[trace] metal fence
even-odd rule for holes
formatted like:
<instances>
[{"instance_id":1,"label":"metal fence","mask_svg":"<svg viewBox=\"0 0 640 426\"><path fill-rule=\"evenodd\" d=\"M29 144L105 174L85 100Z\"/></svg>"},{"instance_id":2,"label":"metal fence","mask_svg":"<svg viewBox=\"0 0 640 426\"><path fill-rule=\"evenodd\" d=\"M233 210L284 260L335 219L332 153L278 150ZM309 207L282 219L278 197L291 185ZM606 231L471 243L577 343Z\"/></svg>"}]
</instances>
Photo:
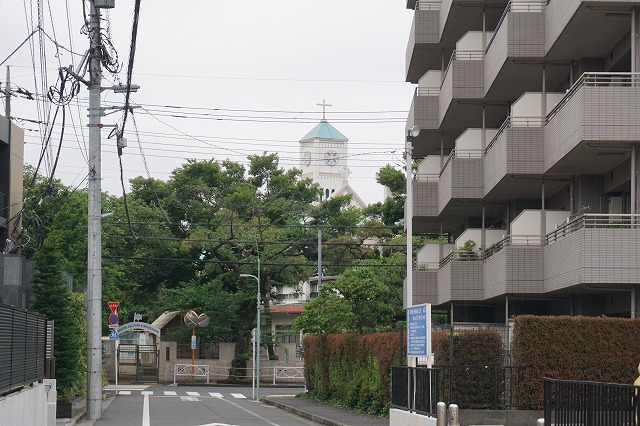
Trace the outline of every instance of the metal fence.
<instances>
[{"instance_id":1,"label":"metal fence","mask_svg":"<svg viewBox=\"0 0 640 426\"><path fill-rule=\"evenodd\" d=\"M631 385L596 382L582 382L544 378L544 411L545 425L554 425L558 426L571 425L598 426L620 425L637 426L638 422L640 396L639 393L640 387Z\"/></svg>"},{"instance_id":2,"label":"metal fence","mask_svg":"<svg viewBox=\"0 0 640 426\"><path fill-rule=\"evenodd\" d=\"M47 320L43 315L6 305L0 304L0 395L6 394L27 385L45 379L45 370L47 355Z\"/></svg>"},{"instance_id":3,"label":"metal fence","mask_svg":"<svg viewBox=\"0 0 640 426\"><path fill-rule=\"evenodd\" d=\"M463 409L521 409L519 397L523 380L524 367L500 366L475 366L434 366L441 370L439 387L442 392L442 401L448 404L456 404Z\"/></svg>"},{"instance_id":4,"label":"metal fence","mask_svg":"<svg viewBox=\"0 0 640 426\"><path fill-rule=\"evenodd\" d=\"M437 404L441 399L440 382L440 370L423 367L392 366L392 399L391 403L392 407L421 414L435 416Z\"/></svg>"}]
</instances>

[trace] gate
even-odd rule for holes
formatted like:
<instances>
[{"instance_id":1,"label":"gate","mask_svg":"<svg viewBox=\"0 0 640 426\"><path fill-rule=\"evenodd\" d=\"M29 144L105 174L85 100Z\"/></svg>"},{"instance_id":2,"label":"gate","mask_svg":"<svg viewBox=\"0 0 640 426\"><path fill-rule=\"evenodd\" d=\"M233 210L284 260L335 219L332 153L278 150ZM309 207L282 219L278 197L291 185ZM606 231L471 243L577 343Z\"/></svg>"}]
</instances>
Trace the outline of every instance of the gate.
<instances>
[{"instance_id":1,"label":"gate","mask_svg":"<svg viewBox=\"0 0 640 426\"><path fill-rule=\"evenodd\" d=\"M156 345L120 344L117 351L118 363L118 377L122 380L129 380L135 382L142 382L147 383L152 382L157 383L159 379L159 355Z\"/></svg>"}]
</instances>

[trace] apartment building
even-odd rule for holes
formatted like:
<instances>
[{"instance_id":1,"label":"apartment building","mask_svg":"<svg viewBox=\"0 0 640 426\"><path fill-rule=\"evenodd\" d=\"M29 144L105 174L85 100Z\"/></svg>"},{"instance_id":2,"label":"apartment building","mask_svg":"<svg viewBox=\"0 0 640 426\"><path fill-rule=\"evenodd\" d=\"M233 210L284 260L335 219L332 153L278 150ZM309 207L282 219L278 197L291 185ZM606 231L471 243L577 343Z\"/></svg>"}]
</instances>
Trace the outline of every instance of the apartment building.
<instances>
[{"instance_id":1,"label":"apartment building","mask_svg":"<svg viewBox=\"0 0 640 426\"><path fill-rule=\"evenodd\" d=\"M416 254L411 278L413 298L405 304L431 303L434 308L449 310L455 322L483 322L504 323L515 314L637 317L640 309L640 216L638 212L638 172L640 165L640 0L407 0L406 5L414 14L406 55L406 81L416 85L406 127L420 126L421 134L411 139L412 155L419 163L413 182L413 233L440 233L448 237L448 243L428 244Z\"/></svg>"}]
</instances>

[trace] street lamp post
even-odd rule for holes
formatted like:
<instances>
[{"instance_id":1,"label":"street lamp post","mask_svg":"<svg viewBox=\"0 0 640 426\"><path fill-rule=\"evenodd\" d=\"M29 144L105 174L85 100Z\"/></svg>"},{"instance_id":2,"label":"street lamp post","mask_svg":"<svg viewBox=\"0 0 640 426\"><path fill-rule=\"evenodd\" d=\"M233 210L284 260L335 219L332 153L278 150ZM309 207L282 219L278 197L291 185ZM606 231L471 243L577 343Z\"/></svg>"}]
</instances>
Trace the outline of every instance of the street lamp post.
<instances>
[{"instance_id":1,"label":"street lamp post","mask_svg":"<svg viewBox=\"0 0 640 426\"><path fill-rule=\"evenodd\" d=\"M413 306L413 292L412 271L413 267L412 260L413 251L412 242L413 199L412 188L412 182L413 178L412 171L412 143L413 137L417 137L420 132L420 128L416 125L407 130L405 147L406 163L406 189L405 212L405 224L407 236L407 261L406 265L407 270L406 279L406 307Z\"/></svg>"},{"instance_id":2,"label":"street lamp post","mask_svg":"<svg viewBox=\"0 0 640 426\"><path fill-rule=\"evenodd\" d=\"M255 357L256 361L255 365L256 373L256 401L260 401L260 363L261 331L260 332L261 324L261 303L260 280L260 262L258 258L258 276L253 275L249 274L240 274L240 277L251 277L257 280L257 313L256 342L256 355Z\"/></svg>"}]
</instances>

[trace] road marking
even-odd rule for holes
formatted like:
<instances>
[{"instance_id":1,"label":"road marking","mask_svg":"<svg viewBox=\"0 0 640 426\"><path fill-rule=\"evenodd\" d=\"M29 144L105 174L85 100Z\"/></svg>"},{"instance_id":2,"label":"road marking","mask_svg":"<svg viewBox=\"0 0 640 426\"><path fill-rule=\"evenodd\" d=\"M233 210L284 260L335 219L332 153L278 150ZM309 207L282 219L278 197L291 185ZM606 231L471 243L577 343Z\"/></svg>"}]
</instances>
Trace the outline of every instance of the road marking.
<instances>
[{"instance_id":1,"label":"road marking","mask_svg":"<svg viewBox=\"0 0 640 426\"><path fill-rule=\"evenodd\" d=\"M190 396L200 396L199 392L187 391L186 394Z\"/></svg>"},{"instance_id":2,"label":"road marking","mask_svg":"<svg viewBox=\"0 0 640 426\"><path fill-rule=\"evenodd\" d=\"M242 395L244 394L238 393L231 393L231 397L232 396L237 399L246 399L246 396Z\"/></svg>"},{"instance_id":3,"label":"road marking","mask_svg":"<svg viewBox=\"0 0 640 426\"><path fill-rule=\"evenodd\" d=\"M164 395L167 396L175 396L177 395L176 391L164 391Z\"/></svg>"},{"instance_id":4,"label":"road marking","mask_svg":"<svg viewBox=\"0 0 640 426\"><path fill-rule=\"evenodd\" d=\"M213 392L209 392L209 394L211 397L218 398L223 398L223 395L221 393Z\"/></svg>"},{"instance_id":5,"label":"road marking","mask_svg":"<svg viewBox=\"0 0 640 426\"><path fill-rule=\"evenodd\" d=\"M280 426L280 425L269 420L252 411L245 408L235 403L228 399L221 399L224 401L240 409L245 412L262 420L268 424L272 426Z\"/></svg>"},{"instance_id":6,"label":"road marking","mask_svg":"<svg viewBox=\"0 0 640 426\"><path fill-rule=\"evenodd\" d=\"M131 391L129 390L122 390L124 391L119 391L119 395L130 395L131 393Z\"/></svg>"},{"instance_id":7,"label":"road marking","mask_svg":"<svg viewBox=\"0 0 640 426\"><path fill-rule=\"evenodd\" d=\"M143 411L142 422L142 426L150 426L150 414L149 397L149 393L146 393L143 391L144 398L143 403Z\"/></svg>"},{"instance_id":8,"label":"road marking","mask_svg":"<svg viewBox=\"0 0 640 426\"><path fill-rule=\"evenodd\" d=\"M200 399L196 397L192 396L180 396L180 399L183 401L196 402L200 401Z\"/></svg>"},{"instance_id":9,"label":"road marking","mask_svg":"<svg viewBox=\"0 0 640 426\"><path fill-rule=\"evenodd\" d=\"M153 395L153 391L143 391L140 393L144 396L146 396Z\"/></svg>"}]
</instances>

